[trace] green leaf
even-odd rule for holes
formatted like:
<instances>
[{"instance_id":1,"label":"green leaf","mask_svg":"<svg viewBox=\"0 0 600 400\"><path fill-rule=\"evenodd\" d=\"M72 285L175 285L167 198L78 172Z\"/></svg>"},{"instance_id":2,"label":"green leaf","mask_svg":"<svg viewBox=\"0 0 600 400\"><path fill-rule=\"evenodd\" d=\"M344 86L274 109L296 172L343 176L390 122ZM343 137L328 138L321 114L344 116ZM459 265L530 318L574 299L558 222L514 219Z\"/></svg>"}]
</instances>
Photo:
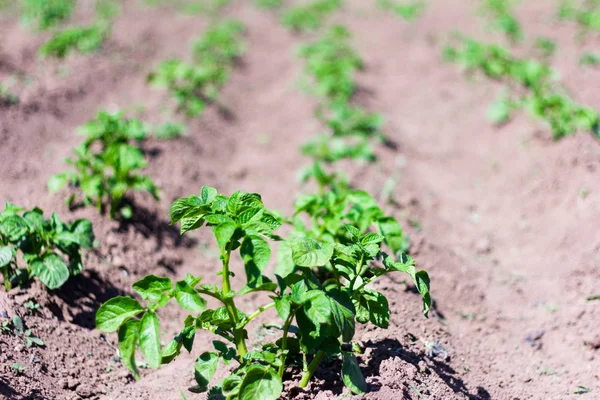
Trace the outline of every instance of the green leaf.
<instances>
[{"instance_id":1,"label":"green leaf","mask_svg":"<svg viewBox=\"0 0 600 400\"><path fill-rule=\"evenodd\" d=\"M375 325L384 329L387 329L389 325L390 311L388 302L386 298L382 293L372 290L365 289L361 294L357 306L357 318L361 323L365 323L369 321ZM359 314L361 315L359 319Z\"/></svg>"},{"instance_id":2,"label":"green leaf","mask_svg":"<svg viewBox=\"0 0 600 400\"><path fill-rule=\"evenodd\" d=\"M150 312L145 313L141 320L139 334L139 342L141 351L149 365L154 368L159 368L161 364L160 326L158 317L155 312L148 311Z\"/></svg>"},{"instance_id":3,"label":"green leaf","mask_svg":"<svg viewBox=\"0 0 600 400\"><path fill-rule=\"evenodd\" d=\"M262 277L262 272L270 260L271 252L269 245L263 238L253 235L247 235L241 244L240 253L245 264L245 268L247 276L247 280L251 286Z\"/></svg>"},{"instance_id":4,"label":"green leaf","mask_svg":"<svg viewBox=\"0 0 600 400\"><path fill-rule=\"evenodd\" d=\"M213 227L213 233L217 241L221 254L225 254L227 245L233 236L237 227L235 223L227 222Z\"/></svg>"},{"instance_id":5,"label":"green leaf","mask_svg":"<svg viewBox=\"0 0 600 400\"><path fill-rule=\"evenodd\" d=\"M12 259L13 255L13 253L12 248L8 246L3 246L5 247L0 247L0 267L4 267L10 263Z\"/></svg>"},{"instance_id":6,"label":"green leaf","mask_svg":"<svg viewBox=\"0 0 600 400\"><path fill-rule=\"evenodd\" d=\"M139 379L139 371L138 371L135 359L135 352L139 338L140 324L140 320L129 320L120 327L118 334L118 339L121 358L123 363L133 374L136 380Z\"/></svg>"},{"instance_id":7,"label":"green leaf","mask_svg":"<svg viewBox=\"0 0 600 400\"><path fill-rule=\"evenodd\" d=\"M144 308L135 300L129 297L117 296L104 303L99 309L96 314L96 328L102 331L109 332L114 332L125 322L131 318L143 312Z\"/></svg>"},{"instance_id":8,"label":"green leaf","mask_svg":"<svg viewBox=\"0 0 600 400\"><path fill-rule=\"evenodd\" d=\"M59 288L68 280L70 273L67 265L63 259L58 255L54 253L46 254L43 259L37 259L30 263L29 266L33 275L37 276L43 284L44 283L51 290Z\"/></svg>"},{"instance_id":9,"label":"green leaf","mask_svg":"<svg viewBox=\"0 0 600 400\"><path fill-rule=\"evenodd\" d=\"M55 193L61 190L68 182L68 176L65 172L60 174L52 175L48 183L48 189L51 193Z\"/></svg>"},{"instance_id":10,"label":"green leaf","mask_svg":"<svg viewBox=\"0 0 600 400\"><path fill-rule=\"evenodd\" d=\"M218 366L219 357L217 353L211 352L203 352L198 358L195 363L195 370L194 375L198 386L195 386L193 391L197 393L206 391L211 380L215 373Z\"/></svg>"},{"instance_id":11,"label":"green leaf","mask_svg":"<svg viewBox=\"0 0 600 400\"><path fill-rule=\"evenodd\" d=\"M384 242L387 244L394 254L404 250L405 242L401 226L398 221L391 217L386 217L378 220L378 226L381 233L384 237Z\"/></svg>"},{"instance_id":12,"label":"green leaf","mask_svg":"<svg viewBox=\"0 0 600 400\"><path fill-rule=\"evenodd\" d=\"M357 394L365 393L367 390L367 386L366 382L355 357L352 353L347 352L343 352L342 359L342 375L343 381L346 387L350 389L352 393Z\"/></svg>"},{"instance_id":13,"label":"green leaf","mask_svg":"<svg viewBox=\"0 0 600 400\"><path fill-rule=\"evenodd\" d=\"M17 215L11 215L1 220L0 225L0 232L7 236L9 241L14 242L18 241L20 238L28 232L28 226L25 220L21 217Z\"/></svg>"},{"instance_id":14,"label":"green leaf","mask_svg":"<svg viewBox=\"0 0 600 400\"><path fill-rule=\"evenodd\" d=\"M295 241L292 245L292 257L295 264L304 267L312 267L323 266L329 262L333 254L333 246L328 243L319 244L319 243L311 239L302 239Z\"/></svg>"},{"instance_id":15,"label":"green leaf","mask_svg":"<svg viewBox=\"0 0 600 400\"><path fill-rule=\"evenodd\" d=\"M320 294L316 293L314 297L308 302L304 305L304 309L307 316L312 322L316 325L329 322L332 312L331 303L329 299L325 293L321 292Z\"/></svg>"},{"instance_id":16,"label":"green leaf","mask_svg":"<svg viewBox=\"0 0 600 400\"><path fill-rule=\"evenodd\" d=\"M239 400L277 400L279 397L283 389L283 385L279 376L272 368L260 365L252 365L247 368L246 373L240 385L239 394Z\"/></svg>"},{"instance_id":17,"label":"green leaf","mask_svg":"<svg viewBox=\"0 0 600 400\"><path fill-rule=\"evenodd\" d=\"M176 300L181 307L187 310L198 313L203 311L206 306L206 301L198 294L197 290L192 287L185 281L177 281L175 289L175 296Z\"/></svg>"},{"instance_id":18,"label":"green leaf","mask_svg":"<svg viewBox=\"0 0 600 400\"><path fill-rule=\"evenodd\" d=\"M344 293L340 291L327 293L330 303L331 314L342 335L342 340L345 342L349 342L353 338L355 331L355 310L349 297Z\"/></svg>"},{"instance_id":19,"label":"green leaf","mask_svg":"<svg viewBox=\"0 0 600 400\"><path fill-rule=\"evenodd\" d=\"M203 205L207 205L211 203L218 193L216 189L212 187L208 186L202 186L200 196L200 201L201 201Z\"/></svg>"},{"instance_id":20,"label":"green leaf","mask_svg":"<svg viewBox=\"0 0 600 400\"><path fill-rule=\"evenodd\" d=\"M161 298L163 293L170 290L172 287L172 283L170 278L163 277L159 277L154 275L149 275L134 283L132 287L144 300L148 300L157 301Z\"/></svg>"}]
</instances>

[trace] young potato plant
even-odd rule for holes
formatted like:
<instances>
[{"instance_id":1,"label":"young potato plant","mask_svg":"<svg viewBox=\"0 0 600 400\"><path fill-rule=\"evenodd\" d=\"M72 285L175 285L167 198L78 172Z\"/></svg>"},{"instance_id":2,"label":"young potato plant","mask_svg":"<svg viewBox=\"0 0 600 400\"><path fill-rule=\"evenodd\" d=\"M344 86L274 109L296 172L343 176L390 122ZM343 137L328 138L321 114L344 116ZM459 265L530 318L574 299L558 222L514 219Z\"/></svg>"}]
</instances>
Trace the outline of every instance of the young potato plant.
<instances>
[{"instance_id":1,"label":"young potato plant","mask_svg":"<svg viewBox=\"0 0 600 400\"><path fill-rule=\"evenodd\" d=\"M444 53L446 60L458 63L462 68L471 73L481 72L488 77L502 82L512 91L510 96L504 95L494 103L488 113L494 123L504 123L509 119L512 111L523 108L527 109L531 115L542 120L550 126L554 139L559 139L567 135L571 135L580 130L588 130L598 137L600 117L598 112L586 106L579 105L567 95L566 91L557 80L558 74L547 63L527 58L518 58L512 55L510 51L500 45L492 44L483 44L468 38L459 38L459 45L446 47Z\"/></svg>"},{"instance_id":2,"label":"young potato plant","mask_svg":"<svg viewBox=\"0 0 600 400\"><path fill-rule=\"evenodd\" d=\"M108 34L108 30L107 26L101 25L92 25L83 27L70 27L58 32L53 35L51 39L40 48L39 53L43 56L50 56L58 58L63 58L73 51L77 51L81 53L87 53L95 51L101 46Z\"/></svg>"},{"instance_id":3,"label":"young potato plant","mask_svg":"<svg viewBox=\"0 0 600 400\"><path fill-rule=\"evenodd\" d=\"M79 219L71 223L63 223L57 214L53 213L49 220L45 219L42 210L37 207L28 211L7 202L4 210L0 215L0 268L6 289L21 285L36 277L47 287L52 290L61 287L71 276L79 274L83 269L81 253L81 249L92 249L94 238L91 222L86 219Z\"/></svg>"},{"instance_id":4,"label":"young potato plant","mask_svg":"<svg viewBox=\"0 0 600 400\"><path fill-rule=\"evenodd\" d=\"M341 8L342 4L342 0L315 0L308 4L294 7L285 11L282 17L282 24L292 30L302 32L313 31L321 27L325 19L334 12Z\"/></svg>"},{"instance_id":5,"label":"young potato plant","mask_svg":"<svg viewBox=\"0 0 600 400\"><path fill-rule=\"evenodd\" d=\"M155 72L149 75L148 79L151 84L158 87L166 87L177 104L178 110L184 112L187 117L194 117L200 115L208 104L216 103L221 89L227 83L231 69L234 67L236 60L245 52L245 45L242 38L244 29L243 25L236 21L224 21L210 28L194 46L194 63L185 63L176 59L164 61Z\"/></svg>"},{"instance_id":6,"label":"young potato plant","mask_svg":"<svg viewBox=\"0 0 600 400\"><path fill-rule=\"evenodd\" d=\"M378 0L377 5L383 9L388 10L394 13L403 19L407 21L412 21L418 18L422 15L425 10L425 1L417 1L409 2L398 4L397 2L390 0Z\"/></svg>"},{"instance_id":7,"label":"young potato plant","mask_svg":"<svg viewBox=\"0 0 600 400\"><path fill-rule=\"evenodd\" d=\"M19 97L10 91L7 87L0 83L0 108L5 107L13 106L19 104Z\"/></svg>"},{"instance_id":8,"label":"young potato plant","mask_svg":"<svg viewBox=\"0 0 600 400\"><path fill-rule=\"evenodd\" d=\"M187 276L174 284L170 279L150 275L132 285L146 305L130 297L116 297L103 304L96 315L97 329L109 332L117 331L121 356L126 366L138 377L135 354L137 346L150 366L155 367L171 362L184 348L191 352L196 330L208 330L221 338L212 342L214 350L202 353L196 360L194 374L197 385L189 389L195 392L207 392L220 361L234 366L231 375L212 387L210 393L230 399L277 399L282 391L287 368L301 363L303 371L300 387L306 387L320 363L326 358L342 358L341 375L346 386L355 394L368 390L353 351L352 341L358 323L372 323L383 328L388 327L390 312L385 295L367 286L378 277L396 271L409 273L422 295L425 315L430 307L429 279L425 271L416 271L413 261L401 253L402 233L398 224L382 214L370 196L363 192L349 191L342 200L339 194L331 193L299 200L296 213L309 213L313 227L293 223L297 232L281 246L279 272L269 278L264 274L271 255L270 242L282 240L274 231L281 226L280 217L264 207L260 195L237 191L229 197L220 194L213 188L204 186L199 194L176 200L171 207L171 220L180 223L182 233L206 226L211 228L221 255L221 285L200 284L202 277ZM157 310L173 299L189 313L180 332L163 347L160 341L160 324ZM262 313L273 308L281 321L279 338L269 343L248 344L248 325ZM268 293L271 301L253 310L241 310L236 304L248 304L244 297L255 290ZM237 290L232 287L231 276L239 273L245 275L246 284ZM219 308L208 309L206 298L212 298L220 304ZM392 250L393 256L383 253L384 244ZM243 265L235 266L234 260L240 260Z\"/></svg>"},{"instance_id":9,"label":"young potato plant","mask_svg":"<svg viewBox=\"0 0 600 400\"><path fill-rule=\"evenodd\" d=\"M521 26L512 10L517 0L484 0L482 7L483 12L493 19L493 28L505 34L508 39L513 43L518 43L523 41L524 35Z\"/></svg>"},{"instance_id":10,"label":"young potato plant","mask_svg":"<svg viewBox=\"0 0 600 400\"><path fill-rule=\"evenodd\" d=\"M314 86L313 91L328 102L349 102L356 88L354 77L357 71L363 68L362 60L348 42L351 36L348 30L343 26L335 25L322 38L303 46L299 50L299 56L305 60L305 74L312 82Z\"/></svg>"},{"instance_id":11,"label":"young potato plant","mask_svg":"<svg viewBox=\"0 0 600 400\"><path fill-rule=\"evenodd\" d=\"M46 30L55 27L70 17L76 4L74 0L20 0L20 3L22 18L25 23L29 25L34 25L39 30Z\"/></svg>"},{"instance_id":12,"label":"young potato plant","mask_svg":"<svg viewBox=\"0 0 600 400\"><path fill-rule=\"evenodd\" d=\"M48 185L51 192L57 192L68 184L72 187L78 188L82 195L83 205L94 205L102 212L108 204L110 218L120 217L128 219L132 216L131 206L122 204L125 197L131 190L148 192L154 199L159 200L158 188L149 177L139 174L139 171L147 166L143 150L139 147L138 143L146 139L148 134L141 122L134 119L125 119L122 113L110 113L102 111L98 114L96 118L83 126L80 130L85 137L84 141L80 146L73 150L75 157L66 159L66 163L74 167L75 171L69 171L52 176ZM68 198L68 204L72 205L78 197L74 194Z\"/></svg>"},{"instance_id":13,"label":"young potato plant","mask_svg":"<svg viewBox=\"0 0 600 400\"><path fill-rule=\"evenodd\" d=\"M327 112L321 113L320 118L329 131L312 139L301 148L302 152L317 162L334 163L342 159L348 159L370 161L376 160L372 144L373 138L384 143L385 137L381 130L383 119L380 115L366 112L362 108L353 106L343 102L331 104Z\"/></svg>"},{"instance_id":14,"label":"young potato plant","mask_svg":"<svg viewBox=\"0 0 600 400\"><path fill-rule=\"evenodd\" d=\"M256 6L260 8L271 9L276 9L280 7L284 4L284 0L255 0L255 2Z\"/></svg>"},{"instance_id":15,"label":"young potato plant","mask_svg":"<svg viewBox=\"0 0 600 400\"><path fill-rule=\"evenodd\" d=\"M595 31L600 31L600 0L563 0L560 4L558 12L559 19L576 22L580 30L579 35L582 39L584 37L589 33Z\"/></svg>"}]
</instances>

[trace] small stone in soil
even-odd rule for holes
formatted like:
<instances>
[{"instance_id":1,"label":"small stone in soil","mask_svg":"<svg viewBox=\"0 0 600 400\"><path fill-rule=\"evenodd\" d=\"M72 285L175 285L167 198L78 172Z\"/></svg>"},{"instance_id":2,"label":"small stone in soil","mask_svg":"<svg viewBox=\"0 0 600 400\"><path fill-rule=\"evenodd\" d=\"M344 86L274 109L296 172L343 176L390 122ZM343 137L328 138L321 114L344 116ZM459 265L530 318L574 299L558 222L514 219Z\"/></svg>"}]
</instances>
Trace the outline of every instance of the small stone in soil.
<instances>
[{"instance_id":1,"label":"small stone in soil","mask_svg":"<svg viewBox=\"0 0 600 400\"><path fill-rule=\"evenodd\" d=\"M525 338L525 343L529 344L530 346L535 348L538 350L542 348L542 344L541 340L544 334L544 330L536 330L536 331L528 333Z\"/></svg>"}]
</instances>

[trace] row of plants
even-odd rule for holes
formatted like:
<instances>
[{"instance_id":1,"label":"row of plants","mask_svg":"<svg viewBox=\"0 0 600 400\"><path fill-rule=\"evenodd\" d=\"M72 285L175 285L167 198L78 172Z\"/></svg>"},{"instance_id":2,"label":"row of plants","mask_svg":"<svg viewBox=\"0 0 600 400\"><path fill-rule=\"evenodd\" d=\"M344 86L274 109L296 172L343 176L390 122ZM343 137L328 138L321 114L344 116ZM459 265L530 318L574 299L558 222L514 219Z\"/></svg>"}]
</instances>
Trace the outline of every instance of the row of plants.
<instances>
[{"instance_id":1,"label":"row of plants","mask_svg":"<svg viewBox=\"0 0 600 400\"><path fill-rule=\"evenodd\" d=\"M462 35L457 35L444 49L445 60L457 63L464 70L472 74L479 74L500 82L505 89L501 96L488 108L488 119L497 124L503 124L510 120L515 111L525 109L535 118L544 121L551 129L555 140L582 130L592 132L596 137L600 135L599 127L600 117L597 111L588 106L582 105L573 100L559 80L557 72L544 60L516 56L508 49L498 44L487 44ZM548 46L542 46L548 55Z\"/></svg>"},{"instance_id":2,"label":"row of plants","mask_svg":"<svg viewBox=\"0 0 600 400\"><path fill-rule=\"evenodd\" d=\"M244 27L240 21L227 20L218 22L208 29L201 38L194 43L193 48L192 62L185 62L179 59L172 59L162 62L156 70L148 76L148 81L154 86L166 88L176 104L177 111L182 113L187 117L194 117L200 115L209 104L218 104L219 93L228 80L231 72L238 60L245 53L246 46L243 39Z\"/></svg>"},{"instance_id":3,"label":"row of plants","mask_svg":"<svg viewBox=\"0 0 600 400\"><path fill-rule=\"evenodd\" d=\"M302 195L296 202L294 215L287 218L265 207L259 194L239 191L227 196L208 186L202 187L200 194L177 199L171 206L171 222L180 224L182 234L205 227L211 229L220 254L220 284L203 284L203 277L189 274L183 279L175 282L168 278L150 275L133 284L138 298L123 296L114 298L102 305L96 316L97 328L109 332L118 332L119 347L124 364L139 378L135 353L138 347L149 365L155 368L173 361L184 348L191 353L196 330L208 330L219 338L212 342L214 350L204 352L196 359L194 375L197 384L189 390L232 399L277 399L283 390L283 381L290 378L290 370L300 368L303 374L298 386L306 387L323 360L341 360L341 376L344 383L353 393L366 392L367 386L356 357L362 348L353 341L358 324L371 323L382 328L389 327L390 311L387 299L370 284L379 277L392 272L404 272L410 276L422 297L425 316L430 308L429 277L426 272L417 270L412 259L406 253L406 239L397 220L385 213L369 193L352 188L332 167L340 158L361 158L336 149L336 140L350 137L365 139L380 136L381 118L349 104L355 89L354 74L362 63L348 44L349 34L345 28L335 26L320 39L301 48L300 54L306 61L307 85L321 102L317 114L332 131L319 138L329 156L307 144L302 151L314 160L305 178L313 178L318 193ZM172 299L189 314L184 320L181 331L163 346L160 339L161 324L158 311ZM271 325L276 337L267 343L249 343L249 325L269 310L280 321ZM252 304L247 299L253 292L263 292L264 303L251 310L237 304ZM220 364L227 365L231 374L216 384L210 383ZM274 248L278 253L274 271L269 273ZM233 276L244 276L241 287L234 287ZM220 305L216 308L207 307L210 299ZM285 237L277 232L287 225ZM342 147L350 149L351 145L344 143Z\"/></svg>"}]
</instances>

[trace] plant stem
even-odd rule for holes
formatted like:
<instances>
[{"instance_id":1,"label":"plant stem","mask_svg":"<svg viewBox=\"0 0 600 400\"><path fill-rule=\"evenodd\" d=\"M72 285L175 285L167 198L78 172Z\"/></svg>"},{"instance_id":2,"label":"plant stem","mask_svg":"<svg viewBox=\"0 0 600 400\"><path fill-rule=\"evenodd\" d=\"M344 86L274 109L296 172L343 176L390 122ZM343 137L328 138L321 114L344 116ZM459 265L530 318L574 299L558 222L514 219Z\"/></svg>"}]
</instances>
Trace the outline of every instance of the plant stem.
<instances>
[{"instance_id":1,"label":"plant stem","mask_svg":"<svg viewBox=\"0 0 600 400\"><path fill-rule=\"evenodd\" d=\"M281 364L278 372L281 379L285 370L285 363L287 355L285 352L287 346L287 342L288 332L292 321L295 314L295 312L291 312L287 319L284 325L283 330L283 335L281 345L281 352L282 350L281 359Z\"/></svg>"},{"instance_id":2,"label":"plant stem","mask_svg":"<svg viewBox=\"0 0 600 400\"><path fill-rule=\"evenodd\" d=\"M304 389L308 384L315 372L319 364L325 356L325 351L319 351L315 356L308 366L308 367L304 372L301 380L299 386Z\"/></svg>"},{"instance_id":3,"label":"plant stem","mask_svg":"<svg viewBox=\"0 0 600 400\"><path fill-rule=\"evenodd\" d=\"M266 305L259 307L259 309L255 312L249 316L248 315L247 319L243 322L242 327L246 325L255 318L263 312L273 307L276 304L273 302Z\"/></svg>"},{"instance_id":4,"label":"plant stem","mask_svg":"<svg viewBox=\"0 0 600 400\"><path fill-rule=\"evenodd\" d=\"M233 296L229 297L228 295L231 291L229 264L231 252L232 242L231 240L227 246L225 253L222 257L223 261L222 278L222 282L223 290L222 288L223 297L222 301L225 306L230 318L234 326L233 332L234 336L234 343L240 356L243 357L247 352L247 347L245 341L245 329L236 327L240 322L238 317L237 308L234 302Z\"/></svg>"}]
</instances>

